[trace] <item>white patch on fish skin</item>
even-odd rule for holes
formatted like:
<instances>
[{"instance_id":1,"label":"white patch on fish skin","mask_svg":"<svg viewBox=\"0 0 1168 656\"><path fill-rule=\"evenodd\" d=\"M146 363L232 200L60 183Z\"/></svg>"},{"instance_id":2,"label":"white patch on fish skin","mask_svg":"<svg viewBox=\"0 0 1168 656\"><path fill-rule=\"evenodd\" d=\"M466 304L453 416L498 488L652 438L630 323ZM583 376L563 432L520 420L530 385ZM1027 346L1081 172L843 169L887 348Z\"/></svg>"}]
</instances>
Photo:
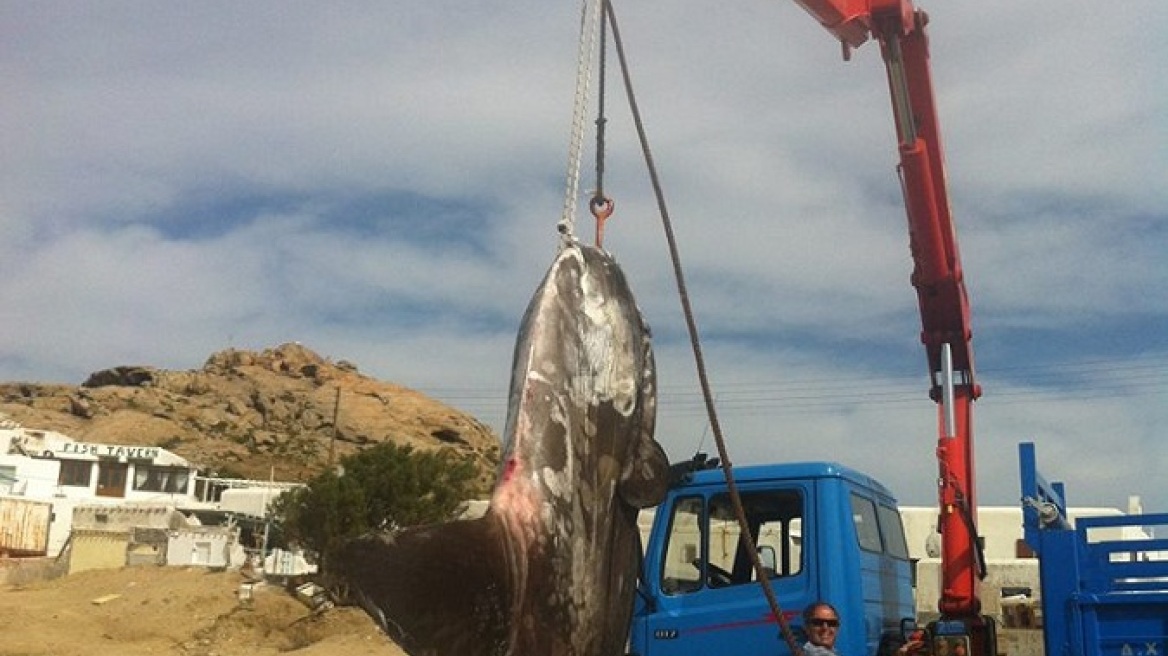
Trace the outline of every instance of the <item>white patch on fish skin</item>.
<instances>
[{"instance_id":1,"label":"white patch on fish skin","mask_svg":"<svg viewBox=\"0 0 1168 656\"><path fill-rule=\"evenodd\" d=\"M627 320L625 309L608 298L604 278L596 276L586 269L581 279L582 301L579 338L585 354L583 360L595 368L573 380L577 398L586 403L610 401L618 412L627 417L635 411L637 404L637 372L619 368L623 365L635 365L637 358L620 357L633 351L633 346L627 342L628 335L615 331L614 326L622 326Z\"/></svg>"},{"instance_id":2,"label":"white patch on fish skin","mask_svg":"<svg viewBox=\"0 0 1168 656\"><path fill-rule=\"evenodd\" d=\"M565 471L557 471L549 467L544 467L541 471L541 478L548 491L557 499L569 499L573 491L570 484L571 482Z\"/></svg>"},{"instance_id":3,"label":"white patch on fish skin","mask_svg":"<svg viewBox=\"0 0 1168 656\"><path fill-rule=\"evenodd\" d=\"M575 476L575 454L570 437L573 429L570 418L561 404L554 403L550 393L546 405L549 409L547 419L550 426L557 426L562 429L556 435L556 431L542 436L542 440L538 447L544 451L562 452L564 459L560 469L550 466L546 457L541 460L542 465L538 470L538 476L547 492L556 500L564 501L571 498L574 493L572 482ZM558 440L554 445L548 442L553 439Z\"/></svg>"}]
</instances>

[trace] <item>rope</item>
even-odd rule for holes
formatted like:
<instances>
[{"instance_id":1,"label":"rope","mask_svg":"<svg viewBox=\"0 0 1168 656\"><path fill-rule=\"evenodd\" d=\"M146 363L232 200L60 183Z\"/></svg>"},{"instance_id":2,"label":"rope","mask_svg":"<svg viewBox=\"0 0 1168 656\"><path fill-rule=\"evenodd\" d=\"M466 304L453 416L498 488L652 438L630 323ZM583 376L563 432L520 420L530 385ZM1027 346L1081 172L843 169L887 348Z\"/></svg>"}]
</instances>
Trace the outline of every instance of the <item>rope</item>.
<instances>
[{"instance_id":1,"label":"rope","mask_svg":"<svg viewBox=\"0 0 1168 656\"><path fill-rule=\"evenodd\" d=\"M757 579L780 628L781 635L794 656L804 656L784 615L759 557L757 548L751 535L734 476L731 463L716 411L693 312L680 263L680 256L657 170L652 156L642 118L636 101L626 57L616 17L610 0L603 0L621 68L626 93L660 213L693 353L698 376L711 428L715 441L742 538L750 542L748 549Z\"/></svg>"},{"instance_id":2,"label":"rope","mask_svg":"<svg viewBox=\"0 0 1168 656\"><path fill-rule=\"evenodd\" d=\"M581 10L581 23L578 50L577 71L572 122L571 124L565 192L562 214L557 228L566 240L574 240L576 210L585 126L585 119L591 74L592 61L595 50L597 29L600 22L603 0L583 0Z\"/></svg>"}]
</instances>

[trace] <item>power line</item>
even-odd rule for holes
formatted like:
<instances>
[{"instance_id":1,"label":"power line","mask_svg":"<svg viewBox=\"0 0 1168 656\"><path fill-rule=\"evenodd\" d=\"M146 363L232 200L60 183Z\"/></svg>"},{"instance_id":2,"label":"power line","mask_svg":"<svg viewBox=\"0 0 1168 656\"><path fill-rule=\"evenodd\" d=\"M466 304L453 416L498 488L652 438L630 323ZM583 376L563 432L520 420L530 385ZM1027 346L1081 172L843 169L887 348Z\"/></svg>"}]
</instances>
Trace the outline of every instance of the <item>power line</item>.
<instances>
[{"instance_id":1,"label":"power line","mask_svg":"<svg viewBox=\"0 0 1168 656\"><path fill-rule=\"evenodd\" d=\"M984 402L1006 405L1040 402L1139 397L1161 394L1168 390L1168 354L1159 354L1138 360L1095 359L1075 362L982 369L978 377L988 388ZM926 376L883 378L876 382L862 375L842 374L755 381L730 381L717 385L717 407L727 412L764 412L768 414L801 414L833 407L876 406L886 408L915 408L928 400ZM497 413L506 407L507 399L498 388L474 387L429 388L423 391L471 413ZM694 386L668 385L660 388L658 395L659 413L674 416L705 416L705 407L699 392Z\"/></svg>"}]
</instances>

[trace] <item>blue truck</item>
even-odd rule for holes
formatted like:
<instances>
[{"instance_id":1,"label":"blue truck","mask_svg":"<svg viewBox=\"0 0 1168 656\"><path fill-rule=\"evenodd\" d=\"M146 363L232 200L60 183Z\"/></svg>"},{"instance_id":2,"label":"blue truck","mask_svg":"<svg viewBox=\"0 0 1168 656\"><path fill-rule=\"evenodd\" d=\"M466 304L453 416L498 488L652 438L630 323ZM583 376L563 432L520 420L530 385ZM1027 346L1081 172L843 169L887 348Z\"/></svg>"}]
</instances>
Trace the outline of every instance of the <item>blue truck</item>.
<instances>
[{"instance_id":1,"label":"blue truck","mask_svg":"<svg viewBox=\"0 0 1168 656\"><path fill-rule=\"evenodd\" d=\"M672 656L721 653L749 656L790 653L779 631L778 622L759 586L748 545L754 543L783 613L802 644L803 638L801 611L815 600L826 600L837 608L842 620L836 651L853 656L889 653L902 643L904 628L914 617L911 564L896 500L884 485L863 473L836 463L820 462L738 467L733 470L752 540L743 540L721 469L701 469L690 472L674 486L657 510L646 547L628 652L640 656Z\"/></svg>"},{"instance_id":2,"label":"blue truck","mask_svg":"<svg viewBox=\"0 0 1168 656\"><path fill-rule=\"evenodd\" d=\"M1049 656L1164 656L1168 651L1168 539L1152 537L1168 529L1168 513L1076 518L1073 527L1068 519L1064 484L1049 481L1038 471L1034 444L1019 444L1021 492L1025 542L1039 558L1045 654Z\"/></svg>"}]
</instances>

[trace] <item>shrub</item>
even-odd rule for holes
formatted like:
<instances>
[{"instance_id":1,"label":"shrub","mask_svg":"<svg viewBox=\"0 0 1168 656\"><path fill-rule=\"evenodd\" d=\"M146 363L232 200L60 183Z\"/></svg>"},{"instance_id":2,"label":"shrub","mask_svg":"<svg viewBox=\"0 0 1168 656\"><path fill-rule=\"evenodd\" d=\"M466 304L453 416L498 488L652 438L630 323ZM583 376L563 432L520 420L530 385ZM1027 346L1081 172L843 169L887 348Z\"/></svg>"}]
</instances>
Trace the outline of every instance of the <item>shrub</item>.
<instances>
[{"instance_id":1,"label":"shrub","mask_svg":"<svg viewBox=\"0 0 1168 656\"><path fill-rule=\"evenodd\" d=\"M449 450L419 451L411 447L385 442L341 459L342 474L330 471L316 477L305 487L286 492L275 501L272 513L281 526L285 540L297 542L327 560L330 553L347 540L373 530L391 530L452 519L460 504L475 493L477 471L472 461Z\"/></svg>"}]
</instances>

